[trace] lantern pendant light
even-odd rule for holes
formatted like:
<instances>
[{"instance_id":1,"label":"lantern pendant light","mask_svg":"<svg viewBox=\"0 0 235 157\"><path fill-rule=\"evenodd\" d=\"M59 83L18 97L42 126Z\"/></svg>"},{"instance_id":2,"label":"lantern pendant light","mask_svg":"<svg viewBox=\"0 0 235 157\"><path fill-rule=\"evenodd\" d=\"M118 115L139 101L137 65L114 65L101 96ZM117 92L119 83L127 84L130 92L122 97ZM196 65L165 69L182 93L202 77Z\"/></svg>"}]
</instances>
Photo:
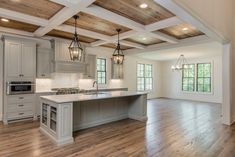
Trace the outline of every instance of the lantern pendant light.
<instances>
[{"instance_id":1,"label":"lantern pendant light","mask_svg":"<svg viewBox=\"0 0 235 157\"><path fill-rule=\"evenodd\" d=\"M118 41L117 46L113 54L113 55L112 59L114 64L123 64L124 59L124 55L122 50L121 49L120 45L119 36L121 29L116 29L116 30L118 33Z\"/></svg>"},{"instance_id":2,"label":"lantern pendant light","mask_svg":"<svg viewBox=\"0 0 235 157\"><path fill-rule=\"evenodd\" d=\"M79 38L77 32L77 19L80 17L76 15L73 17L75 21L75 31L74 36L70 45L68 48L69 49L70 57L72 61L82 61L83 51L81 44L80 45Z\"/></svg>"},{"instance_id":3,"label":"lantern pendant light","mask_svg":"<svg viewBox=\"0 0 235 157\"><path fill-rule=\"evenodd\" d=\"M186 59L183 54L181 54L174 65L171 66L172 71L180 71L186 68L188 68L188 64L187 66L188 63Z\"/></svg>"}]
</instances>

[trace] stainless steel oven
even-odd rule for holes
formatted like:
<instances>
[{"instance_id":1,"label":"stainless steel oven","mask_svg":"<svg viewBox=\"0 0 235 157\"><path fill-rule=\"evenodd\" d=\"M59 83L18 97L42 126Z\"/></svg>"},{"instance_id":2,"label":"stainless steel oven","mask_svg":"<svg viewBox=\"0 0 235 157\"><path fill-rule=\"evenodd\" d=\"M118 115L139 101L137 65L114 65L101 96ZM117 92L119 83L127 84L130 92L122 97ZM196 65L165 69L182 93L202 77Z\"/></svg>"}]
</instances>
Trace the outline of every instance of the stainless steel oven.
<instances>
[{"instance_id":1,"label":"stainless steel oven","mask_svg":"<svg viewBox=\"0 0 235 157\"><path fill-rule=\"evenodd\" d=\"M7 82L7 93L8 95L21 94L30 94L35 92L35 86L34 82L26 81L13 81L11 82Z\"/></svg>"}]
</instances>

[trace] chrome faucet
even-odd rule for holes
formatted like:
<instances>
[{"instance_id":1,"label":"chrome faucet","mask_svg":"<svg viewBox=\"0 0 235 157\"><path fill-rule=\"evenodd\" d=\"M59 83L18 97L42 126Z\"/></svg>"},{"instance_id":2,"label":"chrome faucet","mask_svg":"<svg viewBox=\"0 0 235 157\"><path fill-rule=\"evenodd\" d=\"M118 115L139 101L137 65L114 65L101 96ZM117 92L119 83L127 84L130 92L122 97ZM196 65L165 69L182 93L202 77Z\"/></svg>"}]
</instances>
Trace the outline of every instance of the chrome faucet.
<instances>
[{"instance_id":1,"label":"chrome faucet","mask_svg":"<svg viewBox=\"0 0 235 157\"><path fill-rule=\"evenodd\" d=\"M96 80L93 82L93 86L94 88L96 83L96 92L98 92L98 82Z\"/></svg>"}]
</instances>

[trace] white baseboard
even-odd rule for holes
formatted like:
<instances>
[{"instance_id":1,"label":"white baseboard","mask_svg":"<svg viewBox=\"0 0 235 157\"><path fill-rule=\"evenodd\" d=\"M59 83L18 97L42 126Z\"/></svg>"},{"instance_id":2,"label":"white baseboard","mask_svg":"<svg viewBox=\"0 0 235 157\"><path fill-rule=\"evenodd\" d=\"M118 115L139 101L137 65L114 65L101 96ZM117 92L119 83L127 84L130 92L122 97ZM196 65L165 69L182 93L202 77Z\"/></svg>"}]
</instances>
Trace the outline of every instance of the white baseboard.
<instances>
[{"instance_id":1,"label":"white baseboard","mask_svg":"<svg viewBox=\"0 0 235 157\"><path fill-rule=\"evenodd\" d=\"M139 121L146 122L148 120L147 116L138 116L131 114L130 114L127 116L131 119L138 120Z\"/></svg>"}]
</instances>

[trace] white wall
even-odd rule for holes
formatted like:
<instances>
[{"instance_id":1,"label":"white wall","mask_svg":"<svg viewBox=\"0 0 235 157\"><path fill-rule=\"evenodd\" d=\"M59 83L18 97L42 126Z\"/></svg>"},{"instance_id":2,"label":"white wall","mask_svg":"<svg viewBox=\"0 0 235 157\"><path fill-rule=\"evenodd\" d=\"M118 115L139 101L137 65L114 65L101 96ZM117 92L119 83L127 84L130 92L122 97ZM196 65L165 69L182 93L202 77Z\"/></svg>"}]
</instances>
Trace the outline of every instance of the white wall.
<instances>
[{"instance_id":1,"label":"white wall","mask_svg":"<svg viewBox=\"0 0 235 157\"><path fill-rule=\"evenodd\" d=\"M101 85L98 87L103 88L111 88L126 87L130 90L136 90L137 79L136 76L136 66L138 62L143 63L153 64L154 72L154 89L149 93L148 98L152 98L161 97L161 64L160 62L137 58L132 56L126 56L125 58L124 69L124 79L122 80L115 79L111 79L111 58L113 53L113 49L107 48L97 47L93 48L91 47L87 47L86 49L86 53L93 54L97 55L97 57L106 58L107 62L107 84L105 85ZM82 79L81 80L82 76L78 74L53 74L51 79L37 79L37 90L41 91L50 90L51 88L72 87L78 87L81 89L88 89L92 88L92 86L93 80L89 79Z\"/></svg>"},{"instance_id":2,"label":"white wall","mask_svg":"<svg viewBox=\"0 0 235 157\"><path fill-rule=\"evenodd\" d=\"M3 105L3 44L1 40L0 42L0 122L2 119Z\"/></svg>"},{"instance_id":3,"label":"white wall","mask_svg":"<svg viewBox=\"0 0 235 157\"><path fill-rule=\"evenodd\" d=\"M192 59L188 60L188 63L198 63L211 62L212 64L212 93L208 94L195 92L184 92L181 90L182 86L182 72L172 72L171 67L176 62L174 61L167 61L162 63L163 71L162 75L163 79L162 83L164 88L162 90L163 97L178 99L196 100L197 101L209 102L222 103L222 56L213 56L215 57L206 58L202 58Z\"/></svg>"}]
</instances>

